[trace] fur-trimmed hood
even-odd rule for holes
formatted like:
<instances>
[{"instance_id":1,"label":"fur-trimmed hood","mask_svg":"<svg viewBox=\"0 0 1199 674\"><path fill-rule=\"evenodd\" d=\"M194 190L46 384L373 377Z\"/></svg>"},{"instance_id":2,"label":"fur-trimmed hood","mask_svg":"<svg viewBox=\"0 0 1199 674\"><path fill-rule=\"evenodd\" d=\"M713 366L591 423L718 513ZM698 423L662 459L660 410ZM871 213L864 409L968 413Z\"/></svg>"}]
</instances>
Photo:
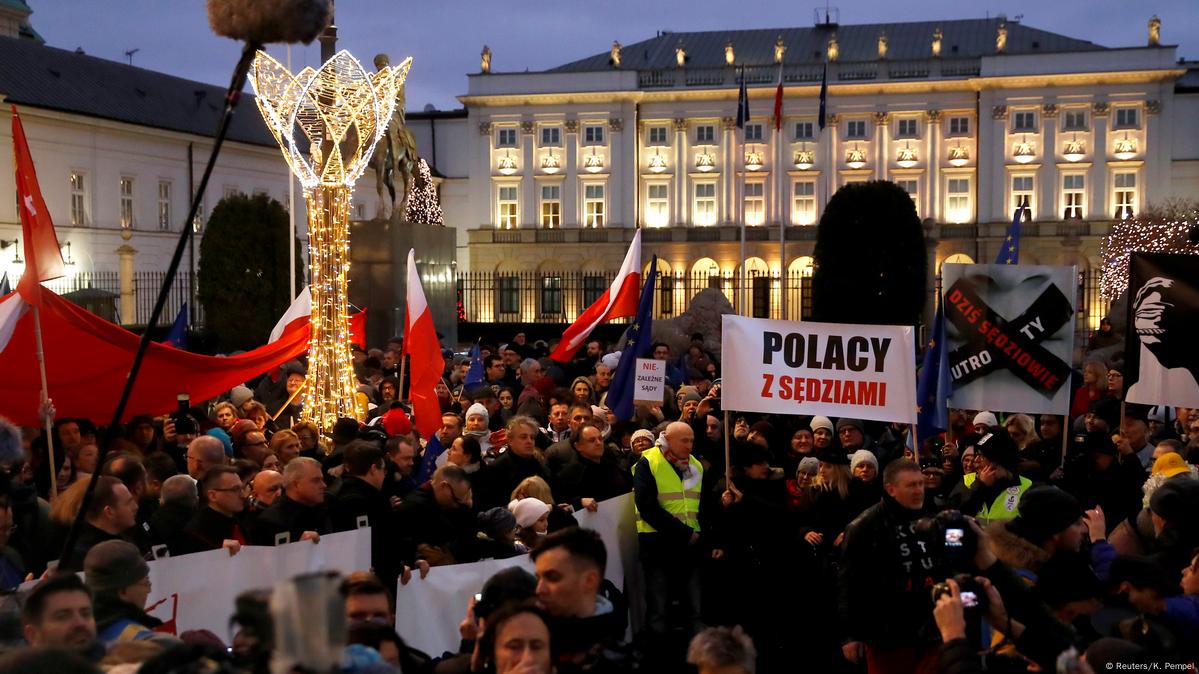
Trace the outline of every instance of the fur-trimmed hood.
<instances>
[{"instance_id":1,"label":"fur-trimmed hood","mask_svg":"<svg viewBox=\"0 0 1199 674\"><path fill-rule=\"evenodd\" d=\"M985 534L992 547L993 552L1001 562L1016 570L1026 570L1036 574L1050 557L1048 553L1037 545L1009 530L1007 521L994 521L986 527Z\"/></svg>"}]
</instances>

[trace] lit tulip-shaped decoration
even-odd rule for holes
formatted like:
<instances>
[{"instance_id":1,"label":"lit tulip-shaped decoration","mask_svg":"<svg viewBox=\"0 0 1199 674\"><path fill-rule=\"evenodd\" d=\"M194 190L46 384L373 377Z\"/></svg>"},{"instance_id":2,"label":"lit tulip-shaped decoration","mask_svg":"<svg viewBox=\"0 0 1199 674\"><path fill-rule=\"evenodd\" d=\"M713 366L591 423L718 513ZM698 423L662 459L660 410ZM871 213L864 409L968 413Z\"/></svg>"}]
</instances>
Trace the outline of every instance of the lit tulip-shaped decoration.
<instances>
[{"instance_id":1,"label":"lit tulip-shaped decoration","mask_svg":"<svg viewBox=\"0 0 1199 674\"><path fill-rule=\"evenodd\" d=\"M354 183L364 173L375 146L387 128L412 61L410 57L396 67L386 67L375 73L367 73L353 56L342 50L316 70L308 66L293 76L283 65L261 50L256 56L249 76L261 113L303 189L308 218L311 301L309 367L304 389L301 419L314 423L322 433L330 430L340 416L363 420L366 410L357 404L357 385L352 363L348 315L349 213Z\"/></svg>"}]
</instances>

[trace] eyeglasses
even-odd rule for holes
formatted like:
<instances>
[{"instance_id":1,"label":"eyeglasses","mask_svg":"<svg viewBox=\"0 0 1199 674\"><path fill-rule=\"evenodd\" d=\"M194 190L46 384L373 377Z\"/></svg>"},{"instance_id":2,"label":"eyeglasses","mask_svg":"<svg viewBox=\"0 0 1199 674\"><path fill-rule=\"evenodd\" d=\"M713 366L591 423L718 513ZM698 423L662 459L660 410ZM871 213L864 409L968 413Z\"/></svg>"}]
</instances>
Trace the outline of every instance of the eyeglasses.
<instances>
[{"instance_id":1,"label":"eyeglasses","mask_svg":"<svg viewBox=\"0 0 1199 674\"><path fill-rule=\"evenodd\" d=\"M244 487L240 485L235 487L219 488L212 487L208 489L208 491L225 492L240 492Z\"/></svg>"}]
</instances>

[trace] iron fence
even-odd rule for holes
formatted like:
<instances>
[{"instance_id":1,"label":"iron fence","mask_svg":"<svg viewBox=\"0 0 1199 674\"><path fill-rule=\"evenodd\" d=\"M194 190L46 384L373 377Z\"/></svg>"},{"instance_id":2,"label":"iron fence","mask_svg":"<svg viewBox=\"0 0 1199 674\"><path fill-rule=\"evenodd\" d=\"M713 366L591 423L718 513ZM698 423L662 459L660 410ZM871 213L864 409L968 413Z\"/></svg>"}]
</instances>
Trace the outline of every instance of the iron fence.
<instances>
[{"instance_id":1,"label":"iron fence","mask_svg":"<svg viewBox=\"0 0 1199 674\"><path fill-rule=\"evenodd\" d=\"M469 272L457 275L457 288L461 322L486 323L535 322L571 323L611 286L616 273L570 270L509 273ZM659 273L656 283L653 317L657 319L673 317L685 311L695 296L705 289L714 288L722 292L737 312L763 318L801 320L811 316L811 269L780 274L750 271L745 281L745 312L741 311L741 279L731 274L677 273Z\"/></svg>"},{"instance_id":2,"label":"iron fence","mask_svg":"<svg viewBox=\"0 0 1199 674\"><path fill-rule=\"evenodd\" d=\"M130 317L119 316L121 287L119 271L94 271L90 272L80 272L45 282L45 286L57 294L64 295L92 290L112 295L111 301L119 315L111 316L124 325L144 327L149 320L158 293L165 278L165 271L140 271L133 273L134 315ZM192 329L200 329L204 323L204 308L197 302L191 302L193 275L185 271L177 274L171 286L166 304L158 326L169 326L175 319L182 305L187 302ZM103 297L93 294L84 303L89 309L103 305Z\"/></svg>"}]
</instances>

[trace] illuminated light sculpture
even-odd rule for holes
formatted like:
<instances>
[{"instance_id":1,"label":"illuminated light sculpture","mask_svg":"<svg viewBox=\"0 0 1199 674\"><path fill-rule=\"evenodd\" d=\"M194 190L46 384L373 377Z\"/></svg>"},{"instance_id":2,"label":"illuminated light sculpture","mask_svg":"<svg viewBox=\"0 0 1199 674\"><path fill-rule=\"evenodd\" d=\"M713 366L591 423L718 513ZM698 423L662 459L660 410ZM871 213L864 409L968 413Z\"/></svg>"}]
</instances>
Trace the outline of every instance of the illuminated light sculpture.
<instances>
[{"instance_id":1,"label":"illuminated light sculpture","mask_svg":"<svg viewBox=\"0 0 1199 674\"><path fill-rule=\"evenodd\" d=\"M648 162L648 169L654 173L662 173L667 169L666 160L662 155L656 153L650 156Z\"/></svg>"},{"instance_id":2,"label":"illuminated light sculpture","mask_svg":"<svg viewBox=\"0 0 1199 674\"><path fill-rule=\"evenodd\" d=\"M917 165L918 159L915 151L907 147L899 150L897 157L897 165L903 168L911 168Z\"/></svg>"},{"instance_id":3,"label":"illuminated light sculpture","mask_svg":"<svg viewBox=\"0 0 1199 674\"><path fill-rule=\"evenodd\" d=\"M1072 140L1066 143L1064 148L1063 157L1070 162L1079 162L1085 155L1085 149L1082 141Z\"/></svg>"},{"instance_id":4,"label":"illuminated light sculpture","mask_svg":"<svg viewBox=\"0 0 1199 674\"><path fill-rule=\"evenodd\" d=\"M1129 262L1132 252L1142 252L1199 255L1199 244L1193 242L1192 234L1199 223L1199 210L1182 203L1173 207L1168 204L1163 210L1138 214L1115 223L1110 232L1101 244L1100 255L1104 262L1101 279L1101 295L1109 299L1119 298L1127 288Z\"/></svg>"},{"instance_id":5,"label":"illuminated light sculpture","mask_svg":"<svg viewBox=\"0 0 1199 674\"><path fill-rule=\"evenodd\" d=\"M510 155L506 154L498 159L497 166L498 172L504 175L511 175L517 172L517 167L516 162Z\"/></svg>"},{"instance_id":6,"label":"illuminated light sculpture","mask_svg":"<svg viewBox=\"0 0 1199 674\"><path fill-rule=\"evenodd\" d=\"M812 168L814 164L814 153L809 150L800 150L794 154L794 164L796 169L801 170L808 170Z\"/></svg>"},{"instance_id":7,"label":"illuminated light sculpture","mask_svg":"<svg viewBox=\"0 0 1199 674\"><path fill-rule=\"evenodd\" d=\"M544 173L552 175L558 173L561 167L560 161L557 155L551 153L545 156L542 161L542 169Z\"/></svg>"},{"instance_id":8,"label":"illuminated light sculpture","mask_svg":"<svg viewBox=\"0 0 1199 674\"><path fill-rule=\"evenodd\" d=\"M865 151L857 148L853 148L847 153L846 164L850 169L862 169L866 164L866 156Z\"/></svg>"},{"instance_id":9,"label":"illuminated light sculpture","mask_svg":"<svg viewBox=\"0 0 1199 674\"><path fill-rule=\"evenodd\" d=\"M949 152L949 162L951 166L960 167L966 165L970 159L968 150L960 146L953 146Z\"/></svg>"},{"instance_id":10,"label":"illuminated light sculpture","mask_svg":"<svg viewBox=\"0 0 1199 674\"><path fill-rule=\"evenodd\" d=\"M745 153L744 161L745 163L745 168L749 171L757 171L761 169L763 165L762 153L754 151Z\"/></svg>"},{"instance_id":11,"label":"illuminated light sculpture","mask_svg":"<svg viewBox=\"0 0 1199 674\"><path fill-rule=\"evenodd\" d=\"M696 170L703 172L709 172L715 169L715 161L713 156L708 153L700 153L696 155Z\"/></svg>"},{"instance_id":12,"label":"illuminated light sculpture","mask_svg":"<svg viewBox=\"0 0 1199 674\"><path fill-rule=\"evenodd\" d=\"M301 419L315 424L322 433L330 431L339 417L364 419L366 410L359 404L351 354L348 314L349 216L353 187L365 170L376 145L385 132L411 64L411 57L396 67L388 66L370 75L348 51L339 52L317 69L306 67L294 76L284 66L263 51L257 53L249 75L259 109L290 167L302 185L307 209L312 310L310 323L309 366L304 389Z\"/></svg>"},{"instance_id":13,"label":"illuminated light sculpture","mask_svg":"<svg viewBox=\"0 0 1199 674\"><path fill-rule=\"evenodd\" d=\"M1026 164L1032 162L1035 158L1035 152L1031 144L1027 142L1022 142L1015 147L1013 158L1017 163Z\"/></svg>"},{"instance_id":14,"label":"illuminated light sculpture","mask_svg":"<svg viewBox=\"0 0 1199 674\"><path fill-rule=\"evenodd\" d=\"M1123 139L1118 139L1115 144L1115 149L1114 153L1117 159L1124 161L1129 160L1136 156L1137 149L1135 141L1125 138Z\"/></svg>"},{"instance_id":15,"label":"illuminated light sculpture","mask_svg":"<svg viewBox=\"0 0 1199 674\"><path fill-rule=\"evenodd\" d=\"M604 166L604 156L593 153L584 157L584 170L591 173L597 173L603 170Z\"/></svg>"}]
</instances>

